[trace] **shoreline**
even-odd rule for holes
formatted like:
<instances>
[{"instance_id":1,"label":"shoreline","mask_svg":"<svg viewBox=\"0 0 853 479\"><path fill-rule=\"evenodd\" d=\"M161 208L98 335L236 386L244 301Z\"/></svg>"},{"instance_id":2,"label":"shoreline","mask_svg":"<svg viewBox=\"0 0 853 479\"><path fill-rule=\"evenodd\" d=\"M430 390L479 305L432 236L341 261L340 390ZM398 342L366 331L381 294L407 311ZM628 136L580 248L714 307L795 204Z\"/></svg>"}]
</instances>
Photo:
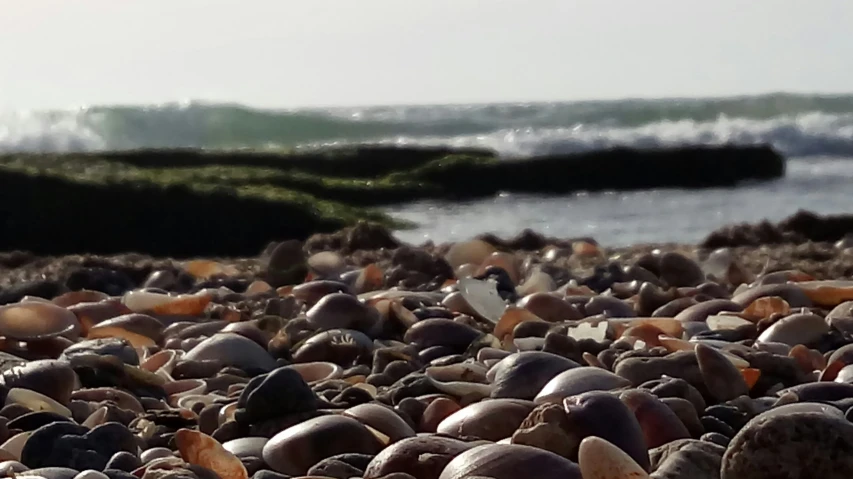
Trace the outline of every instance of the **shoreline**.
<instances>
[{"instance_id":1,"label":"shoreline","mask_svg":"<svg viewBox=\"0 0 853 479\"><path fill-rule=\"evenodd\" d=\"M768 147L685 147L662 150L606 150L590 153L538 157L522 160L504 160L485 150L365 146L306 152L279 153L235 152L205 152L193 150L134 151L93 154L0 155L0 217L3 221L0 250L28 249L40 254L60 254L84 251L106 254L133 250L161 256L215 255L242 256L255 254L266 242L277 239L305 239L315 233L330 233L364 220L399 229L414 226L377 209L381 206L430 199L452 201L493 196L501 191L561 195L581 190L735 186L744 181L769 181L785 174L785 159Z\"/></svg>"}]
</instances>

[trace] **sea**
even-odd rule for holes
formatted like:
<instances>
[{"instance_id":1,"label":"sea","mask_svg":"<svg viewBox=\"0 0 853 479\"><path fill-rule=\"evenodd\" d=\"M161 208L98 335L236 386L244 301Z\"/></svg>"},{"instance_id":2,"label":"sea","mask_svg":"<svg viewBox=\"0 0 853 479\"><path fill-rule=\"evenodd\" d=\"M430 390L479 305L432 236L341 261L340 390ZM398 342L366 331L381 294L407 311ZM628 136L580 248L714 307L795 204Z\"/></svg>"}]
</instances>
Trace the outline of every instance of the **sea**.
<instances>
[{"instance_id":1,"label":"sea","mask_svg":"<svg viewBox=\"0 0 853 479\"><path fill-rule=\"evenodd\" d=\"M412 243L454 241L489 231L507 238L527 228L555 237L591 236L607 246L665 242L695 243L723 224L764 220L779 220L801 209L827 214L853 212L853 95L768 94L722 98L636 99L602 101L452 105L384 106L311 109L262 109L240 105L190 101L140 106L89 106L70 109L0 111L0 152L65 152L187 147L211 149L287 149L350 144L438 145L491 148L506 158L597 150L615 147L656 148L683 145L770 144L789 159L786 177L771 182L745 183L732 188L583 192L557 197L500 193L493 197L465 202L423 201L386 207L392 215L415 222L418 228L397 232L399 238Z\"/></svg>"}]
</instances>

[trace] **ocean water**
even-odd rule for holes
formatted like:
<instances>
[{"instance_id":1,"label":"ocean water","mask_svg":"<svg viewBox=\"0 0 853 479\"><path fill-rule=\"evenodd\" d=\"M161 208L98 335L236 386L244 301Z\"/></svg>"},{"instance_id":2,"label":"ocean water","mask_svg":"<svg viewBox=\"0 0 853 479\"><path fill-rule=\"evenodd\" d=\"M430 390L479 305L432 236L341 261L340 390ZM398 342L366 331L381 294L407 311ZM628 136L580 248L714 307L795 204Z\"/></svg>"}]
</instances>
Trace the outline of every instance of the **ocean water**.
<instances>
[{"instance_id":1,"label":"ocean water","mask_svg":"<svg viewBox=\"0 0 853 479\"><path fill-rule=\"evenodd\" d=\"M267 110L237 105L190 102L143 106L101 106L49 111L0 111L0 152L27 151L55 152L177 147L266 149L311 147L357 143L491 147L506 158L584 151L620 146L643 148L703 144L770 144L790 159L785 179L724 189L583 193L560 197L506 195L465 203L422 202L388 208L394 215L416 221L421 227L398 235L411 242L454 240L489 231L508 236L528 227L553 236L591 235L607 245L624 245L639 242L696 242L717 226L733 222L783 218L801 208L824 213L852 212L853 200L853 95L812 95L774 94L728 98L600 101L551 103Z\"/></svg>"}]
</instances>

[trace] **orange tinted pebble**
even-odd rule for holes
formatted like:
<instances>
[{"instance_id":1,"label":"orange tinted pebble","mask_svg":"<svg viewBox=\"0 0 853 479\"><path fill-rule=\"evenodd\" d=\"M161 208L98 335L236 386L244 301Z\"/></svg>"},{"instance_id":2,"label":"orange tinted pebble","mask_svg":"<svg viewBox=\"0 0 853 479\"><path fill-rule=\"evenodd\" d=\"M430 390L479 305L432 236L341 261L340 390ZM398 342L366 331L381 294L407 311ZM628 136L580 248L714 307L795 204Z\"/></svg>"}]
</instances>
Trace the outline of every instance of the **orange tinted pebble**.
<instances>
[{"instance_id":1,"label":"orange tinted pebble","mask_svg":"<svg viewBox=\"0 0 853 479\"><path fill-rule=\"evenodd\" d=\"M427 407L423 413L420 425L420 430L424 432L436 432L438 426L443 420L461 409L460 405L450 399L441 397L434 400Z\"/></svg>"},{"instance_id":2,"label":"orange tinted pebble","mask_svg":"<svg viewBox=\"0 0 853 479\"><path fill-rule=\"evenodd\" d=\"M819 378L819 381L834 381L841 369L847 365L844 361L836 360L826 366L823 370Z\"/></svg>"},{"instance_id":3,"label":"orange tinted pebble","mask_svg":"<svg viewBox=\"0 0 853 479\"><path fill-rule=\"evenodd\" d=\"M240 459L223 447L218 441L203 433L187 429L179 429L175 435L175 441L182 457L186 462L207 468L215 472L223 479L248 479L248 474Z\"/></svg>"},{"instance_id":4,"label":"orange tinted pebble","mask_svg":"<svg viewBox=\"0 0 853 479\"><path fill-rule=\"evenodd\" d=\"M853 282L849 281L809 281L800 283L804 292L816 305L820 305L826 307L834 307L843 302L853 300Z\"/></svg>"},{"instance_id":5,"label":"orange tinted pebble","mask_svg":"<svg viewBox=\"0 0 853 479\"><path fill-rule=\"evenodd\" d=\"M751 389L755 385L760 377L761 373L760 369L752 368L745 368L741 370L741 372L743 377L747 385Z\"/></svg>"},{"instance_id":6,"label":"orange tinted pebble","mask_svg":"<svg viewBox=\"0 0 853 479\"><path fill-rule=\"evenodd\" d=\"M207 279L214 276L221 275L229 275L236 274L236 270L233 266L229 266L210 260L192 260L184 264L184 270L189 274L199 279Z\"/></svg>"},{"instance_id":7,"label":"orange tinted pebble","mask_svg":"<svg viewBox=\"0 0 853 479\"><path fill-rule=\"evenodd\" d=\"M514 329L518 324L529 321L543 321L542 319L526 309L510 305L506 310L497 323L494 328L493 335L503 342L512 340L511 336Z\"/></svg>"},{"instance_id":8,"label":"orange tinted pebble","mask_svg":"<svg viewBox=\"0 0 853 479\"><path fill-rule=\"evenodd\" d=\"M375 264L371 263L362 270L355 282L355 288L358 293L364 293L381 289L384 283L384 272Z\"/></svg>"},{"instance_id":9,"label":"orange tinted pebble","mask_svg":"<svg viewBox=\"0 0 853 479\"><path fill-rule=\"evenodd\" d=\"M169 302L154 307L150 310L156 314L177 315L198 316L202 314L207 306L212 300L212 296L206 295L196 295L181 297Z\"/></svg>"},{"instance_id":10,"label":"orange tinted pebble","mask_svg":"<svg viewBox=\"0 0 853 479\"><path fill-rule=\"evenodd\" d=\"M579 241L572 244L572 250L575 255L592 257L593 256L598 256L603 255L599 247L591 243L584 241Z\"/></svg>"},{"instance_id":11,"label":"orange tinted pebble","mask_svg":"<svg viewBox=\"0 0 853 479\"><path fill-rule=\"evenodd\" d=\"M791 307L783 298L776 296L762 297L757 299L747 306L741 314L742 317L751 321L756 322L769 317L773 314L776 313L786 316L791 313Z\"/></svg>"}]
</instances>

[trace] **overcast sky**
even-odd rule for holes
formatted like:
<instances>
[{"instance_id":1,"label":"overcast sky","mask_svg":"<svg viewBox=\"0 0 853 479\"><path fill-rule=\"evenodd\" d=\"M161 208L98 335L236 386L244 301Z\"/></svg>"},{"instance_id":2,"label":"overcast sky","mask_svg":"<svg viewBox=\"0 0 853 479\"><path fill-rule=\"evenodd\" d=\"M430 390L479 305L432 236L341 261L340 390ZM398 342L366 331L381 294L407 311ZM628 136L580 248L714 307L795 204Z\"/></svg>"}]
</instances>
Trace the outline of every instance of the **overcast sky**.
<instances>
[{"instance_id":1,"label":"overcast sky","mask_svg":"<svg viewBox=\"0 0 853 479\"><path fill-rule=\"evenodd\" d=\"M40 108L100 104L135 104L194 99L237 102L266 107L561 100L636 97L709 96L775 91L837 92L853 90L853 0L227 0L0 0L0 108Z\"/></svg>"}]
</instances>

